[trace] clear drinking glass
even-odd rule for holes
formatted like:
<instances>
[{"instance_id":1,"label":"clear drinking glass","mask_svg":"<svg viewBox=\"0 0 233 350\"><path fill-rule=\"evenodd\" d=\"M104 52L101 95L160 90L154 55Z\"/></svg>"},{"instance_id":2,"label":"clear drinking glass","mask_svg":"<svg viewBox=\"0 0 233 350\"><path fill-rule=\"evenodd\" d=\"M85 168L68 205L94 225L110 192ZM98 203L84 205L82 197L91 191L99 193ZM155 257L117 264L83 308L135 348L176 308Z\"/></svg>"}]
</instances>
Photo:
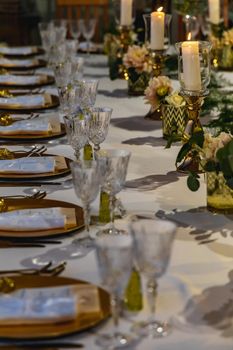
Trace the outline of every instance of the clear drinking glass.
<instances>
[{"instance_id":1,"label":"clear drinking glass","mask_svg":"<svg viewBox=\"0 0 233 350\"><path fill-rule=\"evenodd\" d=\"M124 236L102 236L96 238L96 253L100 275L103 284L111 294L111 303L112 315L114 323L114 330L112 334L107 334L99 335L96 340L96 344L106 349L116 349L130 345L133 341L133 337L127 334L124 334L118 331L120 304L131 273L133 260L133 241L131 235L126 235Z\"/></svg>"},{"instance_id":2,"label":"clear drinking glass","mask_svg":"<svg viewBox=\"0 0 233 350\"><path fill-rule=\"evenodd\" d=\"M77 114L76 116L64 116L64 121L67 135L68 141L72 148L74 149L75 153L74 153L77 160L79 160L80 156L80 150L84 147L88 140L86 124L86 121L82 114L81 115Z\"/></svg>"},{"instance_id":3,"label":"clear drinking glass","mask_svg":"<svg viewBox=\"0 0 233 350\"><path fill-rule=\"evenodd\" d=\"M89 161L79 160L80 161L71 163L71 168L74 187L77 197L81 199L83 207L84 215L84 219L85 229L88 236L82 240L76 239L71 243L78 243L80 250L82 247L86 248L90 241L92 245L92 240L89 236L90 214L90 207L91 203L95 200L99 192L100 185L102 174L100 167L101 167L101 163L93 160Z\"/></svg>"},{"instance_id":4,"label":"clear drinking glass","mask_svg":"<svg viewBox=\"0 0 233 350\"><path fill-rule=\"evenodd\" d=\"M176 230L176 225L171 222L163 220L154 220L146 219L137 221L131 223L131 229L135 244L135 260L140 271L145 277L147 281L146 286L146 290L149 308L150 308L150 313L148 321L135 323L133 329L139 336L146 336L161 337L165 336L170 332L171 328L168 323L155 320L154 316L155 314L155 301L157 293L157 278L160 278L166 271L169 261Z\"/></svg>"},{"instance_id":5,"label":"clear drinking glass","mask_svg":"<svg viewBox=\"0 0 233 350\"><path fill-rule=\"evenodd\" d=\"M62 113L62 115L74 115L74 114L79 112L79 108L76 102L76 89L69 84L66 86L62 87L58 87L58 92L60 104L60 108Z\"/></svg>"},{"instance_id":6,"label":"clear drinking glass","mask_svg":"<svg viewBox=\"0 0 233 350\"><path fill-rule=\"evenodd\" d=\"M81 34L80 21L81 20L75 19L74 20L70 20L69 23L69 27L70 33L73 39L74 39L78 42L79 39Z\"/></svg>"},{"instance_id":7,"label":"clear drinking glass","mask_svg":"<svg viewBox=\"0 0 233 350\"><path fill-rule=\"evenodd\" d=\"M94 150L95 152L99 150L100 149L100 145L105 139L107 135L109 127L110 120L112 113L113 109L106 107L95 107L90 110L88 118L87 126L87 130L89 141L91 141L94 145Z\"/></svg>"},{"instance_id":8,"label":"clear drinking glass","mask_svg":"<svg viewBox=\"0 0 233 350\"><path fill-rule=\"evenodd\" d=\"M84 58L73 55L74 56L71 56L72 71L71 76L71 81L75 86L78 85L80 80L83 80L84 68Z\"/></svg>"},{"instance_id":9,"label":"clear drinking glass","mask_svg":"<svg viewBox=\"0 0 233 350\"><path fill-rule=\"evenodd\" d=\"M97 22L95 18L90 18L88 19L80 19L79 21L81 32L86 41L87 48L87 52L88 54L90 53L91 45L91 40L95 33L96 23Z\"/></svg>"},{"instance_id":10,"label":"clear drinking glass","mask_svg":"<svg viewBox=\"0 0 233 350\"><path fill-rule=\"evenodd\" d=\"M65 88L68 87L68 86L71 81L72 68L72 64L71 61L67 60L63 60L65 61L61 61L53 65L52 68L54 72L55 81L58 88L63 87Z\"/></svg>"},{"instance_id":11,"label":"clear drinking glass","mask_svg":"<svg viewBox=\"0 0 233 350\"><path fill-rule=\"evenodd\" d=\"M75 86L76 88L76 96L77 102L80 107L83 111L88 113L90 108L94 106L96 99L97 92L98 86L98 80L79 80Z\"/></svg>"},{"instance_id":12,"label":"clear drinking glass","mask_svg":"<svg viewBox=\"0 0 233 350\"><path fill-rule=\"evenodd\" d=\"M104 235L102 234L114 235L124 233L123 231L116 228L114 224L114 217L115 195L120 192L124 185L126 177L128 165L131 153L126 150L108 149L110 150L101 150L96 153L96 159L105 159L106 163L106 167L102 185L101 190L109 195L110 216L111 220L110 225L107 229L105 229L98 231L97 235Z\"/></svg>"}]
</instances>

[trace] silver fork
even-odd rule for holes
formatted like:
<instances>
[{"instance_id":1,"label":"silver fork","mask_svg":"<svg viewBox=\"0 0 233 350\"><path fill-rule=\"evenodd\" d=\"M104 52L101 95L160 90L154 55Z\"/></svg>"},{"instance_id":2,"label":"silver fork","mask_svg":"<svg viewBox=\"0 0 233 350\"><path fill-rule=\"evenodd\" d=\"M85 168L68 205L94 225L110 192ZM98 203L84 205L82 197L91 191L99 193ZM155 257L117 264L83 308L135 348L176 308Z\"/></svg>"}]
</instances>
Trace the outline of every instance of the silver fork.
<instances>
[{"instance_id":1,"label":"silver fork","mask_svg":"<svg viewBox=\"0 0 233 350\"><path fill-rule=\"evenodd\" d=\"M1 196L0 199L11 199L16 198L33 199L43 199L46 195L47 194L46 191L39 191L41 190L38 191L33 194L29 196L25 195L19 195L5 196Z\"/></svg>"}]
</instances>

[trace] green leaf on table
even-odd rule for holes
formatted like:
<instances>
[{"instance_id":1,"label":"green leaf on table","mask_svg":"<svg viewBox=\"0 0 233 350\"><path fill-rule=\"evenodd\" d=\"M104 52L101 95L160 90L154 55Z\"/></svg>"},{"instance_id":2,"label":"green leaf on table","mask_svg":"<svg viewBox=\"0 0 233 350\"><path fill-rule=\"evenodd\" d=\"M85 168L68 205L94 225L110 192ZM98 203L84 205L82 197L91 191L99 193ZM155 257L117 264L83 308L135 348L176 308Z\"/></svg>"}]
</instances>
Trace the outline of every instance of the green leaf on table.
<instances>
[{"instance_id":1,"label":"green leaf on table","mask_svg":"<svg viewBox=\"0 0 233 350\"><path fill-rule=\"evenodd\" d=\"M185 157L190 151L192 148L192 147L189 143L185 143L181 148L177 156L176 160L176 164L182 162L182 161Z\"/></svg>"},{"instance_id":2,"label":"green leaf on table","mask_svg":"<svg viewBox=\"0 0 233 350\"><path fill-rule=\"evenodd\" d=\"M190 190L194 192L198 190L200 186L199 179L199 175L194 173L190 172L188 177L187 180L187 185Z\"/></svg>"}]
</instances>

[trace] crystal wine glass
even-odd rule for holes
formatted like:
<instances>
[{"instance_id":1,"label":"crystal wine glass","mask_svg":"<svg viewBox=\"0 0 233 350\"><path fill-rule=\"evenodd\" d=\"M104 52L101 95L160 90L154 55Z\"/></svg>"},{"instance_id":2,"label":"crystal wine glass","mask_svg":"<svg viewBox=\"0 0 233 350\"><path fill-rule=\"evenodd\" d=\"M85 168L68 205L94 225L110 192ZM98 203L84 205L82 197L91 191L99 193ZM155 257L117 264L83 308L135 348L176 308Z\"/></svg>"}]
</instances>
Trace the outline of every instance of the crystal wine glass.
<instances>
[{"instance_id":1,"label":"crystal wine glass","mask_svg":"<svg viewBox=\"0 0 233 350\"><path fill-rule=\"evenodd\" d=\"M111 108L105 107L95 107L90 110L87 125L87 131L89 140L94 144L94 150L95 152L99 150L100 149L100 145L105 139L107 135L111 116L113 110Z\"/></svg>"},{"instance_id":2,"label":"crystal wine glass","mask_svg":"<svg viewBox=\"0 0 233 350\"><path fill-rule=\"evenodd\" d=\"M64 116L64 121L67 135L68 141L72 148L74 149L75 153L74 153L77 160L80 158L80 150L84 147L87 142L88 138L87 134L86 121L82 114L77 113L75 116Z\"/></svg>"},{"instance_id":3,"label":"crystal wine glass","mask_svg":"<svg viewBox=\"0 0 233 350\"><path fill-rule=\"evenodd\" d=\"M134 339L133 337L128 334L120 333L118 329L120 304L123 294L131 273L133 258L133 241L131 235L120 236L115 236L111 237L107 236L96 237L96 252L99 270L103 285L107 288L111 295L111 303L112 315L114 323L114 330L112 334L102 334L97 337L96 344L106 349L116 349L130 345Z\"/></svg>"},{"instance_id":4,"label":"crystal wine glass","mask_svg":"<svg viewBox=\"0 0 233 350\"><path fill-rule=\"evenodd\" d=\"M80 19L80 26L81 32L86 41L87 47L87 53L90 54L91 44L91 40L94 35L96 26L96 19L92 18L88 18L90 19Z\"/></svg>"},{"instance_id":5,"label":"crystal wine glass","mask_svg":"<svg viewBox=\"0 0 233 350\"><path fill-rule=\"evenodd\" d=\"M175 236L176 226L174 223L164 220L158 220L147 219L136 221L131 223L131 229L135 244L135 257L137 265L140 271L145 277L147 281L146 288L148 302L150 310L150 315L147 322L134 323L133 329L139 336L146 336L161 337L165 336L170 332L171 328L169 324L165 322L161 322L154 319L155 309L155 302L157 291L157 278L160 278L166 271L169 261L173 242Z\"/></svg>"},{"instance_id":6,"label":"crystal wine glass","mask_svg":"<svg viewBox=\"0 0 233 350\"><path fill-rule=\"evenodd\" d=\"M76 93L77 103L83 111L88 113L90 108L94 106L96 99L97 92L98 86L99 81L97 80L94 79L90 80L79 80L75 86L76 88Z\"/></svg>"},{"instance_id":7,"label":"crystal wine glass","mask_svg":"<svg viewBox=\"0 0 233 350\"><path fill-rule=\"evenodd\" d=\"M102 175L101 166L102 163L94 160L88 161L82 160L77 161L79 162L74 162L71 164L71 168L74 187L77 197L81 199L83 207L84 215L84 219L85 229L88 236L83 239L76 239L71 243L78 244L80 251L83 247L85 249L89 247L90 244L93 245L93 239L89 236L90 214L90 207L91 203L95 200L99 192L100 184Z\"/></svg>"},{"instance_id":8,"label":"crystal wine glass","mask_svg":"<svg viewBox=\"0 0 233 350\"><path fill-rule=\"evenodd\" d=\"M120 192L125 182L127 171L129 161L131 153L126 150L108 149L110 150L101 150L96 153L96 159L106 159L106 167L102 185L102 191L107 193L109 195L110 217L110 226L106 229L98 231L97 235L101 235L105 234L114 235L124 233L124 232L116 228L114 224L114 215L115 195Z\"/></svg>"},{"instance_id":9,"label":"crystal wine glass","mask_svg":"<svg viewBox=\"0 0 233 350\"><path fill-rule=\"evenodd\" d=\"M76 41L77 47L78 49L80 34L81 36L80 20L76 19L74 19L69 21L69 27L70 33L73 39Z\"/></svg>"}]
</instances>

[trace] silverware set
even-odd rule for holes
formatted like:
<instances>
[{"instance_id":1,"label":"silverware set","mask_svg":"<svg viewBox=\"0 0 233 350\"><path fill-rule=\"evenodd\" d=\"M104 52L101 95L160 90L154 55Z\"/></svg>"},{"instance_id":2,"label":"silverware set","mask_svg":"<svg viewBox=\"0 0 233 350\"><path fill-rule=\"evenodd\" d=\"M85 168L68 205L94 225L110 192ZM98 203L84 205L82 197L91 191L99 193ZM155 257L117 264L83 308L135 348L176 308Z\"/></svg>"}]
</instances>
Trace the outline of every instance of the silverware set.
<instances>
[{"instance_id":1,"label":"silverware set","mask_svg":"<svg viewBox=\"0 0 233 350\"><path fill-rule=\"evenodd\" d=\"M0 270L0 275L8 275L12 274L27 275L42 275L55 276L61 273L65 268L67 264L66 260L62 262L57 265L53 266L52 262L50 261L40 269L32 268L19 269L7 270Z\"/></svg>"}]
</instances>

